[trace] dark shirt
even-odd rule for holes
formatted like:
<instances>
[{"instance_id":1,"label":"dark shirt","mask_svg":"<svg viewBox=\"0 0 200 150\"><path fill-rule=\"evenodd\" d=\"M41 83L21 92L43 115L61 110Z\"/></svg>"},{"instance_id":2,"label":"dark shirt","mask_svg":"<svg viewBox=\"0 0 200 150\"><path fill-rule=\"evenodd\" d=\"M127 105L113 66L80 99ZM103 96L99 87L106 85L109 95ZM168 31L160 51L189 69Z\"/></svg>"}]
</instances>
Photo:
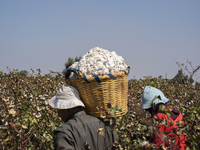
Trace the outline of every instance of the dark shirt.
<instances>
[{"instance_id":1,"label":"dark shirt","mask_svg":"<svg viewBox=\"0 0 200 150\"><path fill-rule=\"evenodd\" d=\"M176 119L179 115L181 112L173 107L172 114L170 116L173 120L177 120ZM164 105L167 107L170 105L167 103Z\"/></svg>"},{"instance_id":2,"label":"dark shirt","mask_svg":"<svg viewBox=\"0 0 200 150\"><path fill-rule=\"evenodd\" d=\"M109 126L105 125L102 121L95 117L86 114L85 111L79 111L68 118L68 120L58 128L56 130L54 133L54 149L57 150L85 150L84 145L85 141L92 150L102 150L105 148L112 149L112 144L116 141L118 141L118 136L116 132L112 130ZM104 132L101 132L101 128L102 130Z\"/></svg>"},{"instance_id":3,"label":"dark shirt","mask_svg":"<svg viewBox=\"0 0 200 150\"><path fill-rule=\"evenodd\" d=\"M174 108L173 107L172 114L170 117L174 120L176 120L176 119L179 115L181 112L178 110Z\"/></svg>"}]
</instances>

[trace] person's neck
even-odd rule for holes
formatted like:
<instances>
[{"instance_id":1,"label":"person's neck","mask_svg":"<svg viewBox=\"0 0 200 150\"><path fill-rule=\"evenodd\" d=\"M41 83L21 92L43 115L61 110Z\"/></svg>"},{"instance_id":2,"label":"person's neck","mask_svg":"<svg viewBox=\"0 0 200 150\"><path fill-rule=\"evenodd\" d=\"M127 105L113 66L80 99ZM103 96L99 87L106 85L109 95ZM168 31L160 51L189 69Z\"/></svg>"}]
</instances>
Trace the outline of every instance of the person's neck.
<instances>
[{"instance_id":1,"label":"person's neck","mask_svg":"<svg viewBox=\"0 0 200 150\"><path fill-rule=\"evenodd\" d=\"M83 108L77 107L73 108L68 110L68 115L65 120L65 122L66 122L74 116L74 114L75 114L83 110Z\"/></svg>"}]
</instances>

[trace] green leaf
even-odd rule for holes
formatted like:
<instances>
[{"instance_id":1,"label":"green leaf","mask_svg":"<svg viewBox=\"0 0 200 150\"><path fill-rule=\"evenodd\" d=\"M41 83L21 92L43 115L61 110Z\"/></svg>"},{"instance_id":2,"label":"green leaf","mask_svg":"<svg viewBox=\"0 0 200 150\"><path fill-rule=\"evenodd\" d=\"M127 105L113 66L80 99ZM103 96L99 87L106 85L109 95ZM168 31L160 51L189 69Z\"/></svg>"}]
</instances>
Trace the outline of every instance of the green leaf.
<instances>
[{"instance_id":1,"label":"green leaf","mask_svg":"<svg viewBox=\"0 0 200 150\"><path fill-rule=\"evenodd\" d=\"M167 120L165 118L164 121L161 122L160 125L165 125L166 127L167 123Z\"/></svg>"},{"instance_id":2,"label":"green leaf","mask_svg":"<svg viewBox=\"0 0 200 150\"><path fill-rule=\"evenodd\" d=\"M46 139L50 141L51 140L54 138L49 134L46 136Z\"/></svg>"},{"instance_id":3,"label":"green leaf","mask_svg":"<svg viewBox=\"0 0 200 150\"><path fill-rule=\"evenodd\" d=\"M55 129L55 123L51 121L50 122L50 123L52 131Z\"/></svg>"},{"instance_id":4,"label":"green leaf","mask_svg":"<svg viewBox=\"0 0 200 150\"><path fill-rule=\"evenodd\" d=\"M117 111L113 110L112 109L112 113L114 117L116 117L116 113L115 112Z\"/></svg>"},{"instance_id":5,"label":"green leaf","mask_svg":"<svg viewBox=\"0 0 200 150\"><path fill-rule=\"evenodd\" d=\"M143 126L147 126L145 123L141 122L138 123Z\"/></svg>"},{"instance_id":6,"label":"green leaf","mask_svg":"<svg viewBox=\"0 0 200 150\"><path fill-rule=\"evenodd\" d=\"M165 113L168 117L173 114L171 113L173 112L168 111Z\"/></svg>"},{"instance_id":7,"label":"green leaf","mask_svg":"<svg viewBox=\"0 0 200 150\"><path fill-rule=\"evenodd\" d=\"M159 107L159 112L161 113L165 113L166 111L165 110L165 106L161 105Z\"/></svg>"},{"instance_id":8,"label":"green leaf","mask_svg":"<svg viewBox=\"0 0 200 150\"><path fill-rule=\"evenodd\" d=\"M37 120L35 118L30 122L33 124L38 124Z\"/></svg>"},{"instance_id":9,"label":"green leaf","mask_svg":"<svg viewBox=\"0 0 200 150\"><path fill-rule=\"evenodd\" d=\"M179 127L180 130L183 131L187 128L186 124L185 126Z\"/></svg>"},{"instance_id":10,"label":"green leaf","mask_svg":"<svg viewBox=\"0 0 200 150\"><path fill-rule=\"evenodd\" d=\"M122 150L124 149L120 146L122 145L119 145L119 149Z\"/></svg>"},{"instance_id":11,"label":"green leaf","mask_svg":"<svg viewBox=\"0 0 200 150\"><path fill-rule=\"evenodd\" d=\"M165 136L166 134L166 136L172 133L173 132L170 132L162 131Z\"/></svg>"},{"instance_id":12,"label":"green leaf","mask_svg":"<svg viewBox=\"0 0 200 150\"><path fill-rule=\"evenodd\" d=\"M198 118L198 114L195 114L196 118Z\"/></svg>"},{"instance_id":13,"label":"green leaf","mask_svg":"<svg viewBox=\"0 0 200 150\"><path fill-rule=\"evenodd\" d=\"M5 142L9 141L9 137L8 137L4 140Z\"/></svg>"},{"instance_id":14,"label":"green leaf","mask_svg":"<svg viewBox=\"0 0 200 150\"><path fill-rule=\"evenodd\" d=\"M118 105L116 105L115 108L115 110L118 110Z\"/></svg>"},{"instance_id":15,"label":"green leaf","mask_svg":"<svg viewBox=\"0 0 200 150\"><path fill-rule=\"evenodd\" d=\"M118 111L122 112L122 107L120 107L119 106Z\"/></svg>"},{"instance_id":16,"label":"green leaf","mask_svg":"<svg viewBox=\"0 0 200 150\"><path fill-rule=\"evenodd\" d=\"M185 150L189 150L190 149L186 146L185 145Z\"/></svg>"},{"instance_id":17,"label":"green leaf","mask_svg":"<svg viewBox=\"0 0 200 150\"><path fill-rule=\"evenodd\" d=\"M196 139L193 134L192 136L191 134L190 139L191 141L195 143Z\"/></svg>"}]
</instances>

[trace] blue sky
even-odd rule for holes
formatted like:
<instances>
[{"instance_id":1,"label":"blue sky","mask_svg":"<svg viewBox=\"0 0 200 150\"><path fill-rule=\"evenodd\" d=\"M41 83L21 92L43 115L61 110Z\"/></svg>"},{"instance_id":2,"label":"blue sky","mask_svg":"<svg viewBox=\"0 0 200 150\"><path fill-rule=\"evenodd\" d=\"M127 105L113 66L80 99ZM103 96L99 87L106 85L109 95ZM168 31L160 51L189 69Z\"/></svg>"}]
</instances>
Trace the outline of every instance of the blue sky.
<instances>
[{"instance_id":1,"label":"blue sky","mask_svg":"<svg viewBox=\"0 0 200 150\"><path fill-rule=\"evenodd\" d=\"M89 0L59 0L55 1L49 0L34 0L30 1L24 0L0 0L0 71L7 72L7 67L11 69L26 70L30 72L31 67L35 70L40 68L43 74L49 73L49 70L62 72L65 63L69 57L81 56L94 47L100 47L110 51L114 51L125 59L125 63L132 67L129 75L129 79L135 78L139 79L149 75L157 77L161 74L164 78L167 71L168 78L173 78L180 68L176 65L176 61L187 65L190 71L192 70L186 61L191 61L194 68L200 65L200 0L175 0L177 1L169 0L166 1L162 0L128 0L124 1L120 0L103 0L99 1ZM200 81L200 70L193 79Z\"/></svg>"}]
</instances>

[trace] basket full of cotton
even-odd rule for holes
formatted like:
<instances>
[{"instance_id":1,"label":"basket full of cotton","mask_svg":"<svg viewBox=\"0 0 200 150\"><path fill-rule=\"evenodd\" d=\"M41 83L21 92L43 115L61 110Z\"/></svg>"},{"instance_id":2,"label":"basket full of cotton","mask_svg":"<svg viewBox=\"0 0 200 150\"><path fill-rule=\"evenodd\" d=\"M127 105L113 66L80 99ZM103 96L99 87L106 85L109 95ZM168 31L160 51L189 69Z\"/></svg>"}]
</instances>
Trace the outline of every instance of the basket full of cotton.
<instances>
[{"instance_id":1,"label":"basket full of cotton","mask_svg":"<svg viewBox=\"0 0 200 150\"><path fill-rule=\"evenodd\" d=\"M68 75L68 84L74 86L79 92L82 100L86 107L85 109L87 113L96 117L107 118L115 116L118 117L124 115L127 111L127 103L128 81L128 76L130 69L130 67L126 65L124 60L122 56L118 56L114 51L110 52L104 48L95 47L90 50L82 56L79 62L75 62L67 69ZM118 108L118 110L113 114L110 107Z\"/></svg>"}]
</instances>

